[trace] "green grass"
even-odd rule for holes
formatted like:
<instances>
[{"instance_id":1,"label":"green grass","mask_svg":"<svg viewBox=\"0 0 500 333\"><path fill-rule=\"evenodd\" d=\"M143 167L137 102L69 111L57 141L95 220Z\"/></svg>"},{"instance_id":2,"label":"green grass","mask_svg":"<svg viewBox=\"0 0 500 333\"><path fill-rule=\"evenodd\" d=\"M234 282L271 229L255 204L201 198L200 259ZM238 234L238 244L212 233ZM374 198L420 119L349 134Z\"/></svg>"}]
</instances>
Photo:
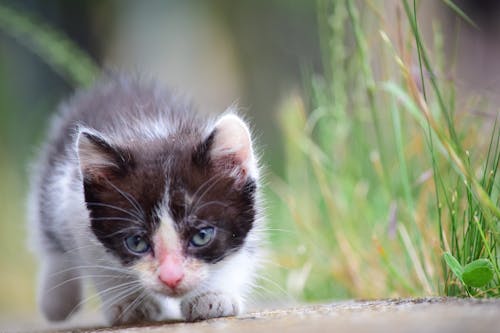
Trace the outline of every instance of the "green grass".
<instances>
[{"instance_id":1,"label":"green grass","mask_svg":"<svg viewBox=\"0 0 500 333\"><path fill-rule=\"evenodd\" d=\"M272 219L275 229L291 231L282 235L274 259L283 267L276 274L278 280L287 285L289 294L307 300L327 299L334 297L372 297L440 295L498 296L499 263L496 257L499 219L497 170L500 157L498 126L491 127L482 119L457 107L453 82L443 79L454 64L444 62L442 35L436 21L431 47L426 46L419 29L417 4L404 0L390 13L382 13L383 1L325 1L318 2L325 72L323 76L310 78L309 97L292 96L283 104L281 118L286 145L286 176L271 179L271 188L279 199L272 203L284 207ZM453 274L443 258L445 252L457 261L459 274ZM467 16L450 1L443 1L465 21L471 23ZM396 29L391 29L383 17L397 13ZM481 135L486 129L492 132L488 138Z\"/></svg>"}]
</instances>

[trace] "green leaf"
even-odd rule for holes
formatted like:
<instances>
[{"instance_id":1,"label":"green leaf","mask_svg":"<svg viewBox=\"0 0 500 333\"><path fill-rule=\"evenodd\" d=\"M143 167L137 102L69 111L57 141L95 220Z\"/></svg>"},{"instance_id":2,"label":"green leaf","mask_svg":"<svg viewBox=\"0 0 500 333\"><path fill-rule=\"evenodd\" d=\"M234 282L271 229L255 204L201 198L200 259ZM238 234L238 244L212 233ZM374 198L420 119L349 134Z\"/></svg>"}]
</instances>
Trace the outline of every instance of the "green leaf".
<instances>
[{"instance_id":1,"label":"green leaf","mask_svg":"<svg viewBox=\"0 0 500 333\"><path fill-rule=\"evenodd\" d=\"M484 286L492 280L494 272L493 271L493 266L488 259L478 259L464 266L462 275L462 279L465 284L469 286L479 288Z\"/></svg>"},{"instance_id":2,"label":"green leaf","mask_svg":"<svg viewBox=\"0 0 500 333\"><path fill-rule=\"evenodd\" d=\"M462 277L464 269L462 266L455 257L448 252L444 252L443 256L446 263L450 269L458 279L462 281Z\"/></svg>"}]
</instances>

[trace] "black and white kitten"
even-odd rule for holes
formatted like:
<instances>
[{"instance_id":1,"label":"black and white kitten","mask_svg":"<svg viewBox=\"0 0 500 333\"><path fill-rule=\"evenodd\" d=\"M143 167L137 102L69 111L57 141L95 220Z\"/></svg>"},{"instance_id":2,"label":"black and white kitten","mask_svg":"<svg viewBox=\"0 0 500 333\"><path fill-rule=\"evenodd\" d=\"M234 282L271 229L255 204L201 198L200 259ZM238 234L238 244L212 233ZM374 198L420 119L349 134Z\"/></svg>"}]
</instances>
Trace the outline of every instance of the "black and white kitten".
<instances>
[{"instance_id":1,"label":"black and white kitten","mask_svg":"<svg viewBox=\"0 0 500 333\"><path fill-rule=\"evenodd\" d=\"M92 280L101 299L103 311L110 324L169 319L176 314L190 321L222 316L236 315L242 311L244 300L252 284L260 255L261 208L259 202L259 170L249 130L245 122L230 111L213 120L195 114L190 103L153 82L122 75L110 76L95 84L93 88L79 93L62 106L52 124L50 136L35 167L29 203L30 214L41 267L39 297L41 309L46 318L53 321L65 320L86 301L82 294L82 280L87 277Z\"/></svg>"}]
</instances>

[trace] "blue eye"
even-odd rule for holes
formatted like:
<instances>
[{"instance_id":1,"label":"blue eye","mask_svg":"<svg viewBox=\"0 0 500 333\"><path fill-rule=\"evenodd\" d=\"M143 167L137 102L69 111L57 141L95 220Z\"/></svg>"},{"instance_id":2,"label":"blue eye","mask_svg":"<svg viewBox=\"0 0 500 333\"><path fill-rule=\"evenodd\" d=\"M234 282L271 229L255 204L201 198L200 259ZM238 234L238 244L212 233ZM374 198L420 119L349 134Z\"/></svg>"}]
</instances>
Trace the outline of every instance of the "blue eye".
<instances>
[{"instance_id":1,"label":"blue eye","mask_svg":"<svg viewBox=\"0 0 500 333\"><path fill-rule=\"evenodd\" d=\"M196 247L200 247L208 244L213 238L215 234L215 229L212 227L207 227L200 229L191 239L191 244Z\"/></svg>"},{"instance_id":2,"label":"blue eye","mask_svg":"<svg viewBox=\"0 0 500 333\"><path fill-rule=\"evenodd\" d=\"M143 254L149 251L150 250L150 246L148 242L140 235L135 235L125 238L125 243L127 248L132 252L136 254Z\"/></svg>"}]
</instances>

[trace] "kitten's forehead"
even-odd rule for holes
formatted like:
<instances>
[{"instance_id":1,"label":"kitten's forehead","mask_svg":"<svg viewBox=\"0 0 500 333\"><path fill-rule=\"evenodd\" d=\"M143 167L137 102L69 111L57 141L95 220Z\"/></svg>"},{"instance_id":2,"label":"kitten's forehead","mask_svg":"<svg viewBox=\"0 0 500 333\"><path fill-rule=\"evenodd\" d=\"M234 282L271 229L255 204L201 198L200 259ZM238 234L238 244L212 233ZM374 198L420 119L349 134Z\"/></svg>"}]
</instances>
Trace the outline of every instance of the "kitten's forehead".
<instances>
[{"instance_id":1,"label":"kitten's forehead","mask_svg":"<svg viewBox=\"0 0 500 333\"><path fill-rule=\"evenodd\" d=\"M182 251L180 238L176 229L174 221L167 209L162 205L157 214L158 214L159 225L155 235L154 236L155 240L156 252L161 256L167 253L177 253Z\"/></svg>"}]
</instances>

